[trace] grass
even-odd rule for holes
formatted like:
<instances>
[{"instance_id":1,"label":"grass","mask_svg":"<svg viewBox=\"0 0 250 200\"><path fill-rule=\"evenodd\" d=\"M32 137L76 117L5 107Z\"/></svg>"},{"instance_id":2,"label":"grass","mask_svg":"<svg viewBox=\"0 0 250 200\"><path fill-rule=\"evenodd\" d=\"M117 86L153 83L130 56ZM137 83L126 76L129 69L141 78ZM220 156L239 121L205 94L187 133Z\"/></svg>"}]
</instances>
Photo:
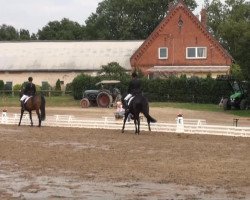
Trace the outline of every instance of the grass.
<instances>
[{"instance_id":1,"label":"grass","mask_svg":"<svg viewBox=\"0 0 250 200\"><path fill-rule=\"evenodd\" d=\"M71 96L55 96L53 97L45 97L46 99L46 106L51 107L80 107L80 101L78 100L73 100L75 99ZM0 107L16 107L20 106L19 97L13 96L15 97L9 96L5 97L1 96L1 100Z\"/></svg>"},{"instance_id":2,"label":"grass","mask_svg":"<svg viewBox=\"0 0 250 200\"><path fill-rule=\"evenodd\" d=\"M225 111L220 107L218 105L212 104L206 104L186 103L165 102L153 102L149 104L152 107L168 107L185 109L201 111L202 111L225 112L229 114L233 114L234 115L244 117L250 117L250 110L233 110ZM46 106L51 107L79 107L80 109L80 100L76 100L71 96L54 96L52 97L46 97ZM0 109L1 109L5 107L16 107L20 106L19 97L13 96L15 97L9 96L0 96Z\"/></svg>"},{"instance_id":3,"label":"grass","mask_svg":"<svg viewBox=\"0 0 250 200\"><path fill-rule=\"evenodd\" d=\"M206 104L188 103L183 103L165 102L154 102L149 104L151 105L149 106L156 107L168 107L185 109L201 111L206 111L221 112L219 113L224 112L238 116L245 117L250 117L250 110L239 110L231 109L233 110L224 111L223 108L215 104Z\"/></svg>"}]
</instances>

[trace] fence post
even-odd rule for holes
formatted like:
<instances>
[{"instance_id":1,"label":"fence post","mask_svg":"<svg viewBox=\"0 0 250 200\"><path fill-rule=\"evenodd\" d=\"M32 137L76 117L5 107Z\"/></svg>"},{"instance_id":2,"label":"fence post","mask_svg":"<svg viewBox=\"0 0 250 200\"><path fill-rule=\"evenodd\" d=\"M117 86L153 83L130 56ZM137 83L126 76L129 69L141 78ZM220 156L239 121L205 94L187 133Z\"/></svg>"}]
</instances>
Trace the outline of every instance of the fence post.
<instances>
[{"instance_id":1,"label":"fence post","mask_svg":"<svg viewBox=\"0 0 250 200\"><path fill-rule=\"evenodd\" d=\"M176 132L179 133L183 133L184 131L184 127L183 114L179 114L178 113L177 117L176 121L177 119L177 123Z\"/></svg>"}]
</instances>

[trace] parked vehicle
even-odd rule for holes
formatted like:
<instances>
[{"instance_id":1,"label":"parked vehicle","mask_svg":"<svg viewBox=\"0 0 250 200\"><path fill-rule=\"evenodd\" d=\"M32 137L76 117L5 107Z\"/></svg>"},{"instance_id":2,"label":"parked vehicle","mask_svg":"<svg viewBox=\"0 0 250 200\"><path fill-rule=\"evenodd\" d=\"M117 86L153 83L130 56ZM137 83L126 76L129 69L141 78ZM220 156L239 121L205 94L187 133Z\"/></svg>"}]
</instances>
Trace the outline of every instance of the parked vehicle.
<instances>
[{"instance_id":1,"label":"parked vehicle","mask_svg":"<svg viewBox=\"0 0 250 200\"><path fill-rule=\"evenodd\" d=\"M222 76L220 76L216 79L226 81L229 83L231 90L232 91L230 96L228 97L223 98L222 101L223 109L225 110L229 110L232 108L234 108L244 110L248 109L248 102L249 104L247 97L247 89L245 86L244 82L242 82L233 78L232 76L224 75Z\"/></svg>"},{"instance_id":2,"label":"parked vehicle","mask_svg":"<svg viewBox=\"0 0 250 200\"><path fill-rule=\"evenodd\" d=\"M115 86L121 82L118 80L104 80L102 81L97 83L96 85L101 87L100 88L99 90L85 90L83 93L83 97L80 102L81 107L83 108L87 108L90 106L96 106L104 108L111 107L115 106L117 102L121 100L121 95L120 90L116 87Z\"/></svg>"}]
</instances>

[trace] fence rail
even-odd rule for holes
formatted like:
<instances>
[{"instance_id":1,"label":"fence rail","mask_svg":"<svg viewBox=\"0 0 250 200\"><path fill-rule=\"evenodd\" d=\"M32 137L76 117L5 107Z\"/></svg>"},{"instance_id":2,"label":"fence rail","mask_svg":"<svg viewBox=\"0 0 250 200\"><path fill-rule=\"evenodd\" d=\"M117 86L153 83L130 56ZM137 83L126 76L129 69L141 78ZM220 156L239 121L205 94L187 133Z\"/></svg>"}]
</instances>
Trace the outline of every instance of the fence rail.
<instances>
[{"instance_id":1,"label":"fence rail","mask_svg":"<svg viewBox=\"0 0 250 200\"><path fill-rule=\"evenodd\" d=\"M151 123L151 130L155 132L169 132L173 133L175 132L179 133L194 134L203 134L216 135L244 137L250 137L250 127L221 126L215 125L207 125L204 120L197 121L200 119L186 119L182 127L176 123L162 123L164 122ZM60 127L90 128L101 129L114 129L121 130L123 121L121 120L116 120L115 117L109 117L95 118L89 119L76 117L72 115L54 115L52 116L47 116L45 121L41 123L43 126ZM5 113L0 116L0 124L17 125L20 118L20 114L14 113ZM30 120L28 114L24 114L22 121L22 125L30 125ZM125 130L134 130L134 125L133 121L131 121L126 123ZM141 130L147 131L148 127L146 122L142 121L141 124ZM33 119L34 125L38 124L37 116L33 115ZM189 120L193 123L188 123ZM196 124L194 121L196 120Z\"/></svg>"}]
</instances>

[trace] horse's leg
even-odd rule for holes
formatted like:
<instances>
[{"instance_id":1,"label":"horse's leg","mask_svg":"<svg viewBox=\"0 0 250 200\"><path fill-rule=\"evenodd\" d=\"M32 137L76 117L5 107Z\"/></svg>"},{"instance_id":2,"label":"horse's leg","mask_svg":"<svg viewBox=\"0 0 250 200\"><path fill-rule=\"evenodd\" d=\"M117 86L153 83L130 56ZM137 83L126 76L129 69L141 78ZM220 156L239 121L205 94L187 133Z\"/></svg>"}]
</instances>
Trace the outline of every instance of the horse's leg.
<instances>
[{"instance_id":1,"label":"horse's leg","mask_svg":"<svg viewBox=\"0 0 250 200\"><path fill-rule=\"evenodd\" d=\"M31 122L31 126L33 126L32 115L32 111L29 111L30 120Z\"/></svg>"},{"instance_id":2,"label":"horse's leg","mask_svg":"<svg viewBox=\"0 0 250 200\"><path fill-rule=\"evenodd\" d=\"M24 109L21 109L20 121L19 122L18 126L22 125L21 124L22 116L23 118Z\"/></svg>"},{"instance_id":3,"label":"horse's leg","mask_svg":"<svg viewBox=\"0 0 250 200\"><path fill-rule=\"evenodd\" d=\"M135 113L137 114L134 114L134 118L135 130L135 134L137 134L138 133L139 135L139 123L140 125L139 120L139 114Z\"/></svg>"},{"instance_id":4,"label":"horse's leg","mask_svg":"<svg viewBox=\"0 0 250 200\"><path fill-rule=\"evenodd\" d=\"M129 114L130 113L126 111L124 115L123 127L122 128L122 133L124 133L125 125L127 119Z\"/></svg>"},{"instance_id":5,"label":"horse's leg","mask_svg":"<svg viewBox=\"0 0 250 200\"><path fill-rule=\"evenodd\" d=\"M38 127L41 127L41 116L39 110L40 109L36 109L36 111L38 118L39 122Z\"/></svg>"},{"instance_id":6,"label":"horse's leg","mask_svg":"<svg viewBox=\"0 0 250 200\"><path fill-rule=\"evenodd\" d=\"M137 132L139 136L140 130L140 117L138 116L137 122L138 122L137 126L138 124L138 132Z\"/></svg>"}]
</instances>

